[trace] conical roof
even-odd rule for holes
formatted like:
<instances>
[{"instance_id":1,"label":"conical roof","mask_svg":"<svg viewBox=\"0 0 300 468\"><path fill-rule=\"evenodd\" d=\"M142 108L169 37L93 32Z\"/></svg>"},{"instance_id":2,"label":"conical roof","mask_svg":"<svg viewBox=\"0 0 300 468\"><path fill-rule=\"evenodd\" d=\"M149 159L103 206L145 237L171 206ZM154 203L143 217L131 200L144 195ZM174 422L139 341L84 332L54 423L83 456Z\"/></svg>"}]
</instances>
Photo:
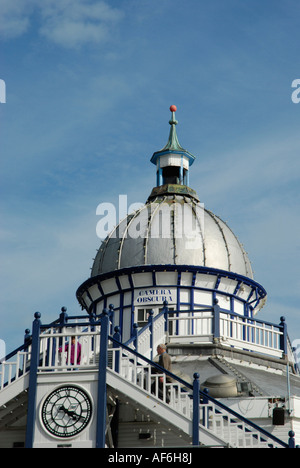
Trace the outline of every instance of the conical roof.
<instances>
[{"instance_id":1,"label":"conical roof","mask_svg":"<svg viewBox=\"0 0 300 468\"><path fill-rule=\"evenodd\" d=\"M152 163L156 164L157 158L163 155L169 153L180 154L184 154L188 157L190 166L194 161L196 157L182 147L179 142L176 130L176 126L178 122L175 117L175 113L177 109L175 105L170 106L170 111L172 112L172 116L169 122L171 126L168 140L166 144L162 149L158 151L153 153L151 160Z\"/></svg>"}]
</instances>

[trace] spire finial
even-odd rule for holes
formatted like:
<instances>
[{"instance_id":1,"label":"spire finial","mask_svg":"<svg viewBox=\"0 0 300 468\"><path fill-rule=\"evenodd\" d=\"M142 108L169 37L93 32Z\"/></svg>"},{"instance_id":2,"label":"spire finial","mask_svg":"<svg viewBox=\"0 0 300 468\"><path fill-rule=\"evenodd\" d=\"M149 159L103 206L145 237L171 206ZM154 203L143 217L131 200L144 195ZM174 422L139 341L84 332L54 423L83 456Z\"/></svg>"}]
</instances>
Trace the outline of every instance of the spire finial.
<instances>
[{"instance_id":1,"label":"spire finial","mask_svg":"<svg viewBox=\"0 0 300 468\"><path fill-rule=\"evenodd\" d=\"M172 117L170 121L169 122L170 125L177 125L178 122L175 117L175 113L177 110L177 109L176 105L172 105L170 106L170 110L172 113Z\"/></svg>"}]
</instances>

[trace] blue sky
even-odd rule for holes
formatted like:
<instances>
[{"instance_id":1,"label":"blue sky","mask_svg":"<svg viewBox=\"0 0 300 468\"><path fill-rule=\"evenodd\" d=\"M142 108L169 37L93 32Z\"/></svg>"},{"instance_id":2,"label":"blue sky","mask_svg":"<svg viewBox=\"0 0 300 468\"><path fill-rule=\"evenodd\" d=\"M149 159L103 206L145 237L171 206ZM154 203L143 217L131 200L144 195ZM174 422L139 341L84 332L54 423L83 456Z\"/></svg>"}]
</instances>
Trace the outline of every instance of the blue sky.
<instances>
[{"instance_id":1,"label":"blue sky","mask_svg":"<svg viewBox=\"0 0 300 468\"><path fill-rule=\"evenodd\" d=\"M55 319L64 305L72 315L81 312L75 297L76 288L89 277L93 258L100 243L96 235L96 207L103 202L118 203L119 193L128 195L128 203L145 202L155 182L155 168L150 162L151 154L165 146L169 133L170 104L177 105L178 134L181 145L197 157L191 171L190 183L206 207L226 221L244 245L251 259L256 278L268 291L268 301L259 318L278 323L281 315L285 315L292 340L300 338L299 278L300 242L299 195L300 105L292 102L292 81L300 78L300 5L298 0L273 1L249 0L129 0L123 1L59 0L0 0L0 78L6 82L6 103L0 103L0 286L0 338L6 342L8 352L22 343L25 328L31 328L34 312L40 310L44 324Z\"/></svg>"}]
</instances>

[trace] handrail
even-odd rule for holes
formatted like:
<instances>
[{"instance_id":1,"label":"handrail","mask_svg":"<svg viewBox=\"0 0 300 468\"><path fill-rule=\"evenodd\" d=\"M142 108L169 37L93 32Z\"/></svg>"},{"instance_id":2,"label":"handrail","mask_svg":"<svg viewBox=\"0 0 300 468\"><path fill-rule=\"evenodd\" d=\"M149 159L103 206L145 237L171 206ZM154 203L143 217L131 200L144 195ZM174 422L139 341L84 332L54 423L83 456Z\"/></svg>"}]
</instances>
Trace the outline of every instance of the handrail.
<instances>
[{"instance_id":1,"label":"handrail","mask_svg":"<svg viewBox=\"0 0 300 468\"><path fill-rule=\"evenodd\" d=\"M267 437L283 447L288 449L288 444L284 442L275 436L259 426L250 420L228 407L226 405L212 397L208 394L200 390L199 389L199 394L202 399L209 401L218 407L224 410L234 417L245 423L261 434ZM144 360L148 364L160 371L160 373L163 373L167 376L175 380L186 388L193 390L193 386L181 378L160 366L156 363L145 357L140 354L117 340L111 336L108 336L109 341L113 342L119 347L132 354L140 360Z\"/></svg>"},{"instance_id":2,"label":"handrail","mask_svg":"<svg viewBox=\"0 0 300 468\"><path fill-rule=\"evenodd\" d=\"M135 327L136 332L134 332L131 338L125 342L125 345L130 346L130 344L134 344L139 338L143 334L148 330L151 331L151 329L152 325L166 314L165 310L164 309L151 319L145 326L138 330L138 329L139 328ZM150 309L149 313L153 312Z\"/></svg>"},{"instance_id":3,"label":"handrail","mask_svg":"<svg viewBox=\"0 0 300 468\"><path fill-rule=\"evenodd\" d=\"M175 315L171 320L175 322L178 317L175 316L179 313L182 317L186 315L201 312L212 312L214 316L212 318L214 323L212 331L212 338L219 338L220 327L220 323L216 324L217 321L220 322L220 314L229 316L229 320L235 318L246 323L239 323L238 326L255 327L256 324L276 328L276 335L281 338L281 342L278 348L274 348L274 350L282 351L284 358L287 354L289 359L293 359L293 355L289 338L286 331L286 326L283 320L280 324L275 324L271 322L265 321L255 318L247 317L222 309L217 306L199 308L192 310L176 310L168 311L167 304L164 304L164 309L153 318L153 323L164 314L167 322L169 313ZM79 324L73 324L73 320L86 320L86 325L97 325L101 321L95 316L81 315L69 317L65 312L66 308L62 308L62 313L60 317L49 324L45 325L41 324L41 330L54 327L62 327L64 326L71 327ZM25 343L8 354L0 360L0 364L8 360L31 344L32 339L29 335ZM126 344L131 344L148 329L150 329L150 323L133 334ZM199 317L189 316L187 320L202 320ZM251 343L251 341L241 339L240 343ZM165 331L168 326L166 322ZM270 331L266 329L267 334Z\"/></svg>"},{"instance_id":4,"label":"handrail","mask_svg":"<svg viewBox=\"0 0 300 468\"><path fill-rule=\"evenodd\" d=\"M291 348L284 317L281 317L281 322L278 324L250 317L246 317L242 315L222 309L216 304L209 308L206 306L192 310L168 310L167 306L154 317L149 316L149 323L141 329L137 329L138 325L134 324L133 336L124 344L136 346L141 340L144 333L152 335L154 329L153 324L160 318L165 317L165 325L164 330L168 335L168 343L186 343L192 337L194 342L203 342L212 343L216 340L225 345L241 347L246 350L273 357L279 359L287 359L294 364L294 358Z\"/></svg>"},{"instance_id":5,"label":"handrail","mask_svg":"<svg viewBox=\"0 0 300 468\"><path fill-rule=\"evenodd\" d=\"M29 342L25 343L14 350L1 359L0 360L0 365L3 364L13 357L19 352L24 351L31 343L31 337Z\"/></svg>"},{"instance_id":6,"label":"handrail","mask_svg":"<svg viewBox=\"0 0 300 468\"><path fill-rule=\"evenodd\" d=\"M101 319L92 318L86 315L79 315L75 316L68 317L66 322L62 323L59 318L55 320L49 324L41 324L41 330L47 330L51 328L72 327L80 325L80 323L74 322L70 322L69 319L74 320L86 320L86 325L97 325L101 324ZM4 357L0 359L0 364L4 363L13 357L19 352L25 350L32 342L32 336L28 335L26 342L20 346L16 348Z\"/></svg>"},{"instance_id":7,"label":"handrail","mask_svg":"<svg viewBox=\"0 0 300 468\"><path fill-rule=\"evenodd\" d=\"M143 361L149 366L155 368L159 373L167 376L190 391L194 392L194 387L183 379L168 371L160 366L152 360L141 354L127 345L131 343L124 344L114 336L109 335L108 340L119 348L130 354L138 359L137 365L138 364ZM273 441L277 444L287 448L289 444L287 444L254 423L250 420L246 418L204 392L198 389L202 401L207 401L229 414L231 418L235 418L253 429L262 435ZM48 339L47 330L54 329L60 329L72 327L83 327L87 325L91 327L101 325L101 317L92 317L84 323L80 323L73 321L79 318L86 320L87 316L69 317L65 317L66 320L57 320L47 325L40 324L39 328L40 332L40 338ZM19 353L19 357L24 349L28 354L30 351L32 338L27 335L27 341L13 352L8 354L6 358L10 359ZM165 310L156 316L156 320L164 314L167 315ZM184 311L173 311L172 309L171 313L182 312ZM37 361L36 368L40 365ZM152 320L152 325L156 321ZM3 360L1 364L6 364ZM29 363L28 358L25 362ZM60 333L55 336L59 337ZM95 364L95 359L92 363Z\"/></svg>"}]
</instances>

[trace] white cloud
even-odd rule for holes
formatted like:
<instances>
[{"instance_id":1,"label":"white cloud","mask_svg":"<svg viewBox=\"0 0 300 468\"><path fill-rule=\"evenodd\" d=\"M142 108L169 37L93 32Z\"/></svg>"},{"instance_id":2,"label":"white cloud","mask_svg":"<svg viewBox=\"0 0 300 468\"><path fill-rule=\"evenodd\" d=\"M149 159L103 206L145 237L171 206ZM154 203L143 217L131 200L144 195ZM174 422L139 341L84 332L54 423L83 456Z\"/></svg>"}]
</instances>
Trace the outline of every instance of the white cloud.
<instances>
[{"instance_id":1,"label":"white cloud","mask_svg":"<svg viewBox=\"0 0 300 468\"><path fill-rule=\"evenodd\" d=\"M7 39L18 37L27 31L30 23L30 16L32 12L33 4L33 0L0 0L0 35Z\"/></svg>"},{"instance_id":2,"label":"white cloud","mask_svg":"<svg viewBox=\"0 0 300 468\"><path fill-rule=\"evenodd\" d=\"M59 2L55 0L47 0L41 9L42 25L40 29L40 33L57 44L67 47L76 47L88 43L100 43L106 40L109 35L110 28L115 24L119 22L123 16L120 10L111 7L103 1L95 2L88 0L63 0Z\"/></svg>"},{"instance_id":3,"label":"white cloud","mask_svg":"<svg viewBox=\"0 0 300 468\"><path fill-rule=\"evenodd\" d=\"M64 47L71 48L91 43L99 44L111 37L111 28L123 18L123 13L118 8L113 8L104 1L84 0L46 0L41 1L39 0L0 0L0 35L7 39L16 38L28 31L30 27L34 25L33 13L39 21L37 28L39 34L45 37L52 42Z\"/></svg>"}]
</instances>

